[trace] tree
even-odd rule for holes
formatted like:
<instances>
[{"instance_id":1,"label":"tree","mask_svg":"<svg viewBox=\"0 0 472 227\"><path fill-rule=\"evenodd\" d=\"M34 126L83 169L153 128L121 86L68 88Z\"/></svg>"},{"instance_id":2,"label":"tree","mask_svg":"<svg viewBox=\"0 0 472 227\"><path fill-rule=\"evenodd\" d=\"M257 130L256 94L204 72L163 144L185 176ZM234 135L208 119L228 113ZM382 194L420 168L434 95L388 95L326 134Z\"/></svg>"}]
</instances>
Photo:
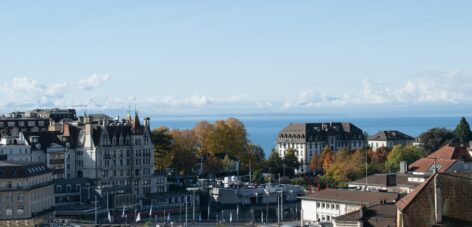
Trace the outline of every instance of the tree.
<instances>
[{"instance_id":1,"label":"tree","mask_svg":"<svg viewBox=\"0 0 472 227\"><path fill-rule=\"evenodd\" d=\"M276 151L272 151L272 152L267 161L267 165L266 167L269 173L276 175L281 174L283 170L283 161L282 159Z\"/></svg>"},{"instance_id":2,"label":"tree","mask_svg":"<svg viewBox=\"0 0 472 227\"><path fill-rule=\"evenodd\" d=\"M455 136L455 134L449 130L445 128L432 128L421 134L419 137L420 142L422 143L425 150L429 153L431 153L435 151L445 144L451 141Z\"/></svg>"},{"instance_id":3,"label":"tree","mask_svg":"<svg viewBox=\"0 0 472 227\"><path fill-rule=\"evenodd\" d=\"M285 174L290 177L293 177L295 174L295 170L299 168L300 166L300 164L296 155L295 154L295 150L291 149L288 149L283 159L283 165L285 165L281 168L285 168Z\"/></svg>"},{"instance_id":4,"label":"tree","mask_svg":"<svg viewBox=\"0 0 472 227\"><path fill-rule=\"evenodd\" d=\"M151 139L154 145L154 149L155 163L156 169L160 170L164 170L164 169L169 167L172 163L171 144L172 146L172 136L171 136L168 128L166 127L158 127L160 128L153 129L151 132Z\"/></svg>"},{"instance_id":5,"label":"tree","mask_svg":"<svg viewBox=\"0 0 472 227\"><path fill-rule=\"evenodd\" d=\"M323 171L326 171L329 167L329 166L333 160L333 154L331 148L328 146L326 146L320 156L321 156Z\"/></svg>"},{"instance_id":6,"label":"tree","mask_svg":"<svg viewBox=\"0 0 472 227\"><path fill-rule=\"evenodd\" d=\"M322 165L319 157L316 153L314 154L313 154L310 160L310 164L309 166L311 171L314 172L314 171L322 168Z\"/></svg>"},{"instance_id":7,"label":"tree","mask_svg":"<svg viewBox=\"0 0 472 227\"><path fill-rule=\"evenodd\" d=\"M223 161L222 162L224 163L222 163L225 170L225 172L229 172L230 169L232 165L232 161L233 162L227 154L224 157Z\"/></svg>"},{"instance_id":8,"label":"tree","mask_svg":"<svg viewBox=\"0 0 472 227\"><path fill-rule=\"evenodd\" d=\"M190 130L172 130L171 133L173 139L172 142L172 151L173 155L172 160L172 166L182 175L186 175L190 173L194 166L198 162L197 155L197 139L194 132Z\"/></svg>"},{"instance_id":9,"label":"tree","mask_svg":"<svg viewBox=\"0 0 472 227\"><path fill-rule=\"evenodd\" d=\"M385 164L386 169L390 171L395 171L395 172L399 170L399 164L401 161L405 161L409 164L425 156L425 152L423 148L415 146L410 145L404 146L400 145L396 145L388 155Z\"/></svg>"},{"instance_id":10,"label":"tree","mask_svg":"<svg viewBox=\"0 0 472 227\"><path fill-rule=\"evenodd\" d=\"M454 131L455 136L459 141L461 144L470 142L472 139L472 133L469 125L465 117L462 117L459 123Z\"/></svg>"}]
</instances>

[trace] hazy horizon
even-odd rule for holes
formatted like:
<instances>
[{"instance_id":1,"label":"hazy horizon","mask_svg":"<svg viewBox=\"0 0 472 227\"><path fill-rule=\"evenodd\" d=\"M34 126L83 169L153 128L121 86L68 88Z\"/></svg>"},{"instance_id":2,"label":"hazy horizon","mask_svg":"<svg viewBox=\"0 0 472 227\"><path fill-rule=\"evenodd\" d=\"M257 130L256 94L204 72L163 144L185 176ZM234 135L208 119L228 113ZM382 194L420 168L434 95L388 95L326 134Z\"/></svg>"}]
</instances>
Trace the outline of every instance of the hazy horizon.
<instances>
[{"instance_id":1,"label":"hazy horizon","mask_svg":"<svg viewBox=\"0 0 472 227\"><path fill-rule=\"evenodd\" d=\"M2 65L0 72L0 112L46 107L76 108L82 110L106 112L124 112L131 106L148 115L161 114L178 114L325 113L362 115L393 114L413 115L422 114L464 114L472 111L472 67L469 60L472 56L471 1L438 2L418 1L373 2L369 1L346 2L342 1L318 2L249 1L227 2L212 1L172 2L146 1L135 2L119 1L82 1L78 2L46 1L24 3L14 2L0 5L0 44Z\"/></svg>"}]
</instances>

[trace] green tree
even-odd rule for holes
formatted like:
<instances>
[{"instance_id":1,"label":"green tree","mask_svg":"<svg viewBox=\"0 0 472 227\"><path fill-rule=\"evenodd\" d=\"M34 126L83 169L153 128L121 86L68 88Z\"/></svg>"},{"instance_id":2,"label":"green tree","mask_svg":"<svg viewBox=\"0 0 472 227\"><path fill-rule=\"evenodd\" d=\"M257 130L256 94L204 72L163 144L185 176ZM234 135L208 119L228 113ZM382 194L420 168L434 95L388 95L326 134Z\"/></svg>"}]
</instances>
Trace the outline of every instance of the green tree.
<instances>
[{"instance_id":1,"label":"green tree","mask_svg":"<svg viewBox=\"0 0 472 227\"><path fill-rule=\"evenodd\" d=\"M277 175L282 173L283 169L283 161L282 159L276 151L272 151L272 152L267 161L267 165L266 167L268 172L274 175Z\"/></svg>"},{"instance_id":2,"label":"green tree","mask_svg":"<svg viewBox=\"0 0 472 227\"><path fill-rule=\"evenodd\" d=\"M172 163L172 155L171 150L172 140L172 136L171 136L168 128L166 127L158 127L160 128L153 129L151 132L151 139L154 145L155 166L157 170L164 170L164 169L169 167Z\"/></svg>"},{"instance_id":3,"label":"green tree","mask_svg":"<svg viewBox=\"0 0 472 227\"><path fill-rule=\"evenodd\" d=\"M460 142L461 143L467 143L471 141L472 139L472 133L469 125L465 117L462 117L459 123L454 131L455 136Z\"/></svg>"},{"instance_id":4,"label":"green tree","mask_svg":"<svg viewBox=\"0 0 472 227\"><path fill-rule=\"evenodd\" d=\"M409 164L425 156L425 152L423 148L415 146L410 145L404 146L400 145L396 145L388 155L385 164L386 169L392 172L395 172L399 170L399 164L401 161L405 161Z\"/></svg>"},{"instance_id":5,"label":"green tree","mask_svg":"<svg viewBox=\"0 0 472 227\"><path fill-rule=\"evenodd\" d=\"M293 177L295 174L295 170L299 168L300 166L300 162L299 162L297 157L295 154L295 150L291 149L288 149L283 159L283 167L281 167L285 169L285 175L289 177Z\"/></svg>"},{"instance_id":6,"label":"green tree","mask_svg":"<svg viewBox=\"0 0 472 227\"><path fill-rule=\"evenodd\" d=\"M419 139L425 149L428 153L431 153L435 151L445 144L451 141L455 136L455 134L449 130L445 128L432 128L423 133L419 136Z\"/></svg>"}]
</instances>

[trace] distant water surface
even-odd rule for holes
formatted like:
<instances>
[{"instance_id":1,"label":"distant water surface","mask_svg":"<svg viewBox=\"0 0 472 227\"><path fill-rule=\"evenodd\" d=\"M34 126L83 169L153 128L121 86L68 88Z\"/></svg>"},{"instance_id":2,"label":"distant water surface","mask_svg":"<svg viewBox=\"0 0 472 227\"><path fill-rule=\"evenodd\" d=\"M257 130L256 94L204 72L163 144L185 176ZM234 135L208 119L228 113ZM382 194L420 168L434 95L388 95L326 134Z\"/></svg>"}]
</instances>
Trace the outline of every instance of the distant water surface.
<instances>
[{"instance_id":1,"label":"distant water surface","mask_svg":"<svg viewBox=\"0 0 472 227\"><path fill-rule=\"evenodd\" d=\"M249 134L249 137L252 143L262 146L267 156L275 145L275 140L279 130L291 123L324 122L351 122L366 132L370 135L374 134L380 130L398 130L415 137L428 129L435 127L444 127L452 129L455 128L459 121L461 116L429 116L399 117L385 117L381 116L375 117L359 117L337 116L321 116L299 115L288 115L284 116L278 115L257 115L253 116L247 115L241 116L234 116L244 123ZM152 128L163 126L170 128L185 129L193 128L199 121L205 120L211 122L221 119L226 119L228 116L178 116L176 117L162 116L152 118L151 123ZM469 120L472 118L466 116Z\"/></svg>"}]
</instances>

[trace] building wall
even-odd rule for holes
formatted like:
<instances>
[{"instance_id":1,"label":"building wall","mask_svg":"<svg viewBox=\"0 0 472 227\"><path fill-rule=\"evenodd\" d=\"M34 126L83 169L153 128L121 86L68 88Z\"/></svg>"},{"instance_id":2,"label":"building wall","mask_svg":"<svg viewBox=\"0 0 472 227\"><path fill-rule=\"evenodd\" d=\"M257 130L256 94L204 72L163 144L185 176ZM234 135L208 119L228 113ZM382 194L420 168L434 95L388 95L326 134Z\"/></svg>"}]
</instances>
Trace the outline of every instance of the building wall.
<instances>
[{"instance_id":1,"label":"building wall","mask_svg":"<svg viewBox=\"0 0 472 227\"><path fill-rule=\"evenodd\" d=\"M3 179L0 184L0 219L12 219L29 218L36 215L41 212L48 210L54 207L54 187L52 183L52 174L50 173L27 178L7 179Z\"/></svg>"},{"instance_id":2,"label":"building wall","mask_svg":"<svg viewBox=\"0 0 472 227\"><path fill-rule=\"evenodd\" d=\"M303 221L306 223L310 223L319 220L322 222L331 222L334 216L335 217L358 210L362 207L357 204L351 204L332 202L324 201L302 200L301 203L301 208L303 211Z\"/></svg>"},{"instance_id":3,"label":"building wall","mask_svg":"<svg viewBox=\"0 0 472 227\"><path fill-rule=\"evenodd\" d=\"M415 141L413 140L396 140L382 141L372 140L368 140L368 145L374 150L376 150L383 147L390 149L391 149L396 145L406 145L411 144Z\"/></svg>"},{"instance_id":4,"label":"building wall","mask_svg":"<svg viewBox=\"0 0 472 227\"><path fill-rule=\"evenodd\" d=\"M298 161L302 164L299 170L296 171L297 173L309 171L309 162L314 154L320 155L326 146L330 146L333 152L337 152L339 150L344 148L350 150L363 149L366 145L366 140L337 140L334 136L329 139L325 141L303 142L304 141L294 142L287 141L285 142L277 142L276 149L282 159L286 154L289 149L294 149L298 158Z\"/></svg>"}]
</instances>

